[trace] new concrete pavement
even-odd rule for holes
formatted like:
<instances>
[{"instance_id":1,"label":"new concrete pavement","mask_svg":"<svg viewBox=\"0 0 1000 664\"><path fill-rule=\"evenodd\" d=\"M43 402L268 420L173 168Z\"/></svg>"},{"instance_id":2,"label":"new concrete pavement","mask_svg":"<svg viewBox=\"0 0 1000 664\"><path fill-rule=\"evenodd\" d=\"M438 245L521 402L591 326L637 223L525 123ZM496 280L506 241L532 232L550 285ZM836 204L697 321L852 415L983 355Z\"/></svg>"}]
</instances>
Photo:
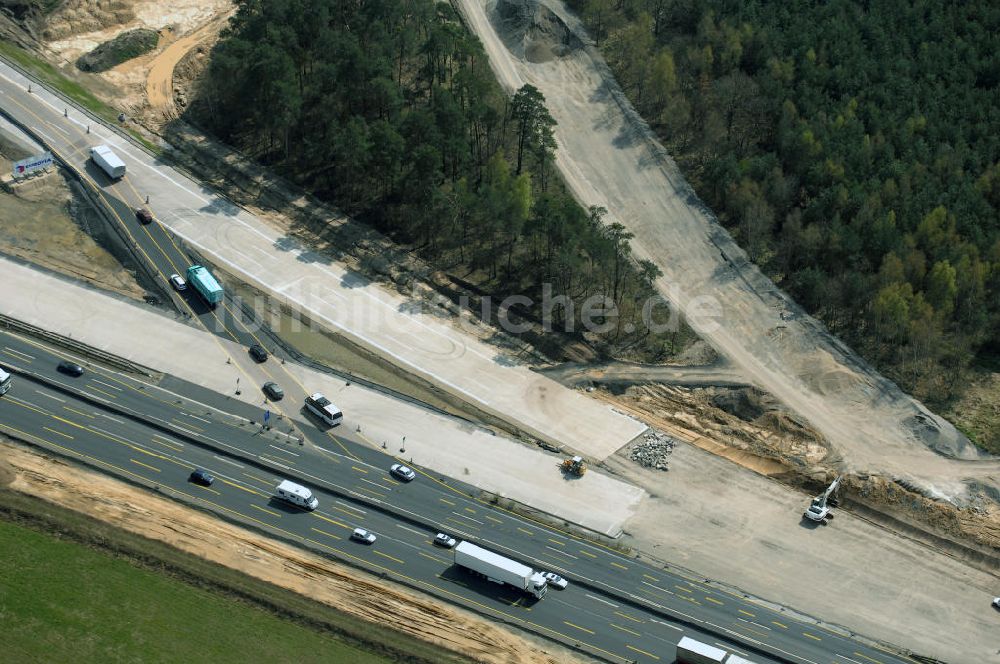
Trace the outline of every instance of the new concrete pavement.
<instances>
[{"instance_id":1,"label":"new concrete pavement","mask_svg":"<svg viewBox=\"0 0 1000 664\"><path fill-rule=\"evenodd\" d=\"M796 618L792 612L718 590L680 568L659 569L582 539L468 498L462 483L422 471L412 483L400 483L386 474L393 459L355 439L350 430L337 430L330 446L316 449L284 434L285 423L266 433L250 421L261 414L255 407L172 379L164 382L169 390L91 365L81 378L66 377L54 369L61 356L29 339L0 333L0 363L17 369L12 390L0 400L0 431L85 462L185 501L214 510L221 516L293 541L546 636L568 643L609 661L673 661L673 646L683 633L758 661L887 663L907 661ZM474 541L539 568L558 570L572 582L566 591L551 590L540 602L528 602L515 592L479 582L452 565L449 552L433 547L431 539L439 529ZM321 502L318 511L306 514L273 499L273 488L285 477L312 487ZM188 474L195 467L207 468L220 479L206 489L187 483ZM349 542L347 536L356 525L372 530L380 538L371 548ZM299 430L318 434L314 421L297 411L289 416Z\"/></svg>"}]
</instances>

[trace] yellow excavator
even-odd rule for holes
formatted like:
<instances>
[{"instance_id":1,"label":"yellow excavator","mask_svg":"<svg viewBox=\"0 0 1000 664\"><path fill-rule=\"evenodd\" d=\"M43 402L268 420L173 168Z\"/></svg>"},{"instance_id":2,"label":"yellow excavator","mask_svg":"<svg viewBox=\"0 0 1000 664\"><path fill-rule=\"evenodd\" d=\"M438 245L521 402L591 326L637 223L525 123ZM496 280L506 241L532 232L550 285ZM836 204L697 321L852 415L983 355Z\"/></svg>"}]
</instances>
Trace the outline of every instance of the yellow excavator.
<instances>
[{"instance_id":1,"label":"yellow excavator","mask_svg":"<svg viewBox=\"0 0 1000 664\"><path fill-rule=\"evenodd\" d=\"M561 469L564 473L578 477L581 477L586 473L587 467L582 457L578 456L574 456L574 457L566 459L561 463Z\"/></svg>"}]
</instances>

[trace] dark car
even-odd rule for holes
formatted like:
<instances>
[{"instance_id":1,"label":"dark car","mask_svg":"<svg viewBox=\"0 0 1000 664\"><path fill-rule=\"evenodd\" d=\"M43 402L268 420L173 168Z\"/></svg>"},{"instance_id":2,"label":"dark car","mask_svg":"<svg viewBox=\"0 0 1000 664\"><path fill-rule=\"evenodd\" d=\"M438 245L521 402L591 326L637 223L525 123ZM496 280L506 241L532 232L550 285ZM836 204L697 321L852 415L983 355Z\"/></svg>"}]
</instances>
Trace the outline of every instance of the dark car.
<instances>
[{"instance_id":1,"label":"dark car","mask_svg":"<svg viewBox=\"0 0 1000 664\"><path fill-rule=\"evenodd\" d=\"M207 471L203 469L196 469L190 474L189 480L193 483L203 486L211 486L213 483L215 478Z\"/></svg>"},{"instance_id":2,"label":"dark car","mask_svg":"<svg viewBox=\"0 0 1000 664\"><path fill-rule=\"evenodd\" d=\"M263 385L262 389L265 394L270 400L275 401L281 400L284 395L283 389L276 383L272 381L268 381Z\"/></svg>"},{"instance_id":3,"label":"dark car","mask_svg":"<svg viewBox=\"0 0 1000 664\"><path fill-rule=\"evenodd\" d=\"M268 354L264 347L259 344L253 344L248 351L250 355L256 362L260 363L266 361L268 357Z\"/></svg>"},{"instance_id":4,"label":"dark car","mask_svg":"<svg viewBox=\"0 0 1000 664\"><path fill-rule=\"evenodd\" d=\"M58 371L71 376L78 377L84 373L84 368L76 363L64 360L59 363L57 367Z\"/></svg>"},{"instance_id":5,"label":"dark car","mask_svg":"<svg viewBox=\"0 0 1000 664\"><path fill-rule=\"evenodd\" d=\"M151 223L153 221L153 217L151 213L148 209L144 208L138 208L136 211L136 216L140 223L145 224Z\"/></svg>"}]
</instances>

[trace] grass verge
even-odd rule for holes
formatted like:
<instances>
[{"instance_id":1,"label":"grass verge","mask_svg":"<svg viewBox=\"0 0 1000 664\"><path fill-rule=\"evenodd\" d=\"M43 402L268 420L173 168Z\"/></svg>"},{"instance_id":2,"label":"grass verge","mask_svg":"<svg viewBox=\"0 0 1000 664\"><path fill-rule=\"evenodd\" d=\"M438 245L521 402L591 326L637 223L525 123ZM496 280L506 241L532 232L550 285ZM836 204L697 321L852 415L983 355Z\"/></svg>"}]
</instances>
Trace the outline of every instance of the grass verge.
<instances>
[{"instance_id":1,"label":"grass verge","mask_svg":"<svg viewBox=\"0 0 1000 664\"><path fill-rule=\"evenodd\" d=\"M0 641L11 661L64 661L175 660L181 652L198 660L221 662L272 661L329 661L371 664L394 661L460 663L468 660L380 625L368 623L291 592L69 510L7 490L0 490L0 623Z\"/></svg>"}]
</instances>

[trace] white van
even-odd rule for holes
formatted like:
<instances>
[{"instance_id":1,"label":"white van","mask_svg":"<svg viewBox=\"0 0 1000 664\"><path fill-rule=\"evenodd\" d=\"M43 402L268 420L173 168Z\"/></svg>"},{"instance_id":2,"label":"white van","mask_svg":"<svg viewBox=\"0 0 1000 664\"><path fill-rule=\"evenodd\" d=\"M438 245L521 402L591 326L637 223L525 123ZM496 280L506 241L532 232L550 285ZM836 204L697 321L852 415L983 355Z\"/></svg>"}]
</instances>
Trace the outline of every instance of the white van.
<instances>
[{"instance_id":1,"label":"white van","mask_svg":"<svg viewBox=\"0 0 1000 664\"><path fill-rule=\"evenodd\" d=\"M10 388L12 383L12 379L10 374L0 367L0 395L6 393Z\"/></svg>"},{"instance_id":2,"label":"white van","mask_svg":"<svg viewBox=\"0 0 1000 664\"><path fill-rule=\"evenodd\" d=\"M309 489L301 485L286 480L281 482L277 488L276 495L280 498L292 504L305 509L314 510L318 505L318 500Z\"/></svg>"},{"instance_id":3,"label":"white van","mask_svg":"<svg viewBox=\"0 0 1000 664\"><path fill-rule=\"evenodd\" d=\"M305 399L305 404L307 409L330 426L334 426L340 424L343 420L343 413L321 393L315 393Z\"/></svg>"},{"instance_id":4,"label":"white van","mask_svg":"<svg viewBox=\"0 0 1000 664\"><path fill-rule=\"evenodd\" d=\"M123 177L126 172L126 166L122 160L106 145L98 145L90 149L90 155L93 162L97 165L113 180Z\"/></svg>"}]
</instances>

